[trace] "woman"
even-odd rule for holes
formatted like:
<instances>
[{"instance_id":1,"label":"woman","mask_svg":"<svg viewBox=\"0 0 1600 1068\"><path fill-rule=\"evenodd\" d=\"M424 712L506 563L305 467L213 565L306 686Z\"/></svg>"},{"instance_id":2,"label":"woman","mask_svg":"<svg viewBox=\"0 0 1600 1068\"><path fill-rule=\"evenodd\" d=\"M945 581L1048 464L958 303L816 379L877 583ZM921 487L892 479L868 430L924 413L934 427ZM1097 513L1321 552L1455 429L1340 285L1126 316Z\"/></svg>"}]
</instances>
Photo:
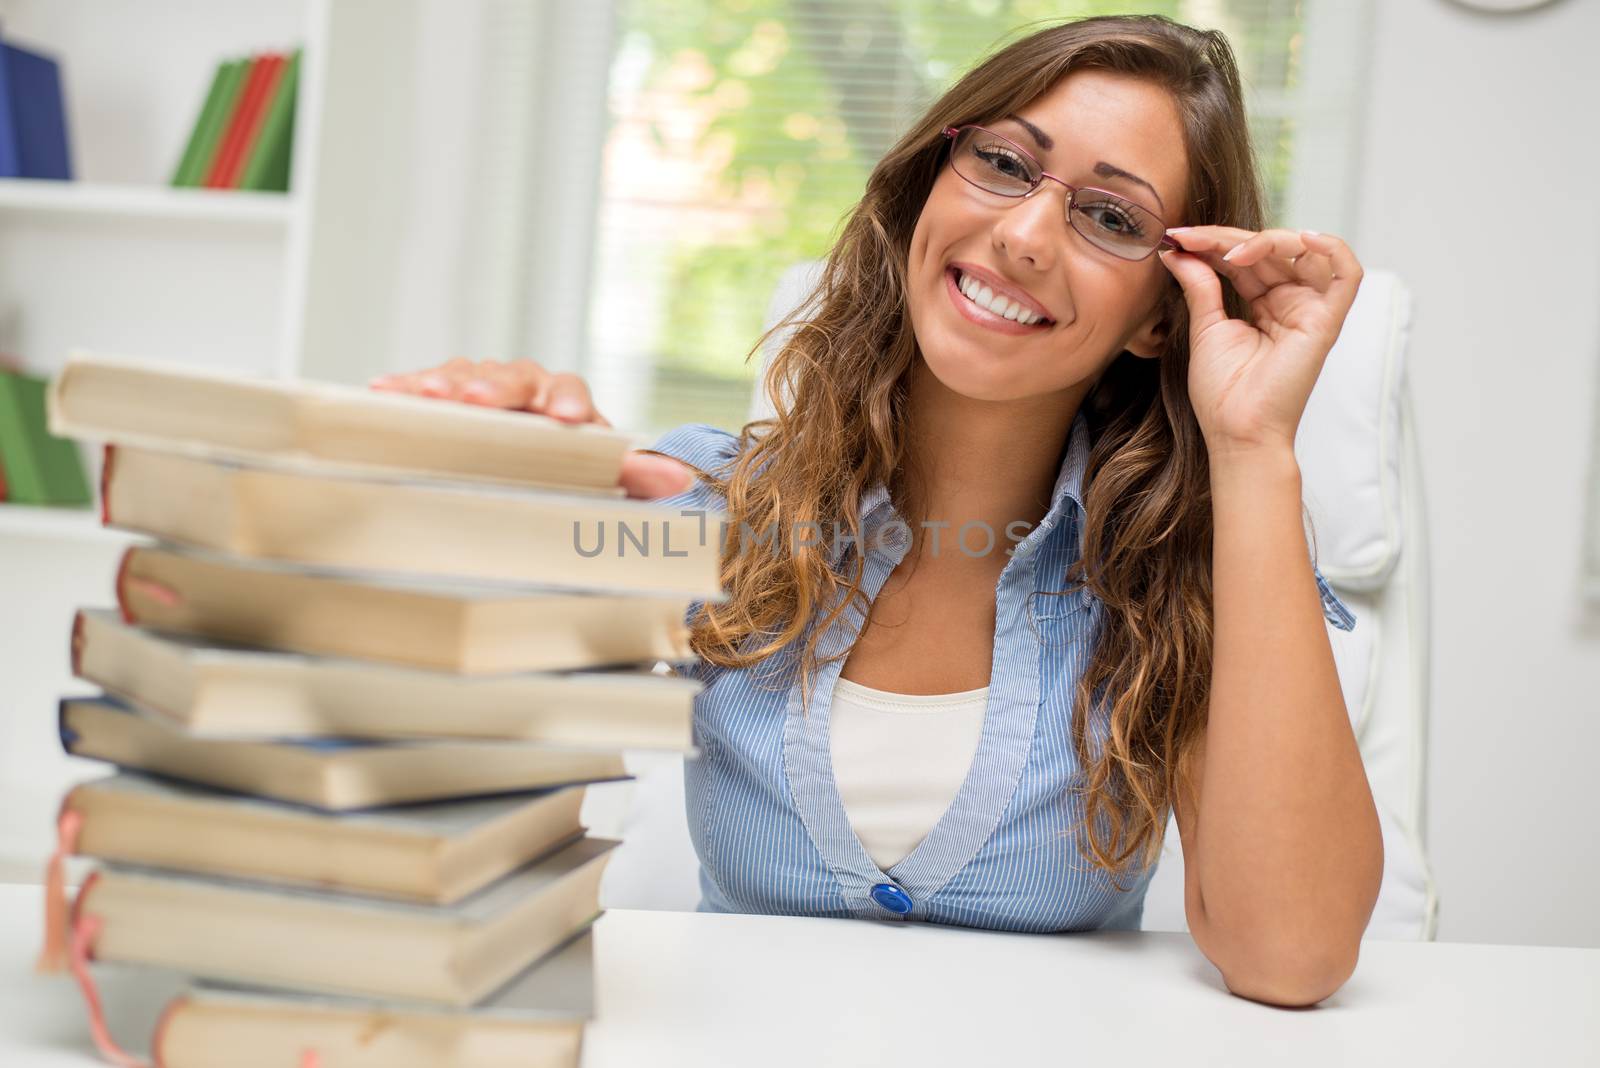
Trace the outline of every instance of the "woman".
<instances>
[{"instance_id":1,"label":"woman","mask_svg":"<svg viewBox=\"0 0 1600 1068\"><path fill-rule=\"evenodd\" d=\"M1224 37L1153 16L1069 21L1018 41L981 63L945 94L878 164L823 272L814 308L775 357L768 379L779 414L733 435L704 425L681 427L626 462L629 493L728 514L723 574L730 600L692 610L698 758L686 765L688 806L706 909L908 919L1023 931L1136 928L1171 806L1185 857L1187 919L1197 943L1236 994L1279 1004L1313 1004L1349 978L1381 878L1378 820L1338 683L1325 624L1354 624L1309 559L1293 440L1307 398L1358 289L1362 267L1338 237L1262 227L1264 211L1233 57ZM451 362L431 371L374 380L374 386L604 423L581 381L531 364Z\"/></svg>"}]
</instances>

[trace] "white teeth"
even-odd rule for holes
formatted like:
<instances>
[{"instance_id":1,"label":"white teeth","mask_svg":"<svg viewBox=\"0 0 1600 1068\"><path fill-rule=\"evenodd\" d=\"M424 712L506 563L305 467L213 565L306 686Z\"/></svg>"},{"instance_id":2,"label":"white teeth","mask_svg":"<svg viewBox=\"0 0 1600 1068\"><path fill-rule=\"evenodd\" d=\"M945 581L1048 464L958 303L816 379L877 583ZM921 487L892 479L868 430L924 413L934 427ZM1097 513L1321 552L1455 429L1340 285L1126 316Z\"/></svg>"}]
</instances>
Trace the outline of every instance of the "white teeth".
<instances>
[{"instance_id":1,"label":"white teeth","mask_svg":"<svg viewBox=\"0 0 1600 1068\"><path fill-rule=\"evenodd\" d=\"M968 299L1000 316L1027 325L1031 325L1041 321L1042 317L1023 308L1017 303L994 293L989 287L985 286L962 273L958 271L958 288Z\"/></svg>"}]
</instances>

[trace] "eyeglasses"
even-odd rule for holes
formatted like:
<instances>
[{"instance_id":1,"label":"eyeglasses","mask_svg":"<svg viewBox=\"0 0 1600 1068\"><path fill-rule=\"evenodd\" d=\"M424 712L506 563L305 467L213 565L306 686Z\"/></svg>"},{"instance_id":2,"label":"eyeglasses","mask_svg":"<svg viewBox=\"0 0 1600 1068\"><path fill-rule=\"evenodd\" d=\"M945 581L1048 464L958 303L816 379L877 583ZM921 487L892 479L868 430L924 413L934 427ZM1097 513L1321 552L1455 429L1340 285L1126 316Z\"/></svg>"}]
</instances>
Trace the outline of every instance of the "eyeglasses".
<instances>
[{"instance_id":1,"label":"eyeglasses","mask_svg":"<svg viewBox=\"0 0 1600 1068\"><path fill-rule=\"evenodd\" d=\"M944 136L952 141L951 163L958 176L984 191L1018 199L1032 195L1048 178L1067 188L1066 214L1069 225L1097 247L1123 259L1140 261L1162 247L1181 248L1177 241L1165 234L1166 226L1159 216L1138 204L1102 189L1074 186L1046 172L1032 154L1004 136L975 125L945 128Z\"/></svg>"}]
</instances>

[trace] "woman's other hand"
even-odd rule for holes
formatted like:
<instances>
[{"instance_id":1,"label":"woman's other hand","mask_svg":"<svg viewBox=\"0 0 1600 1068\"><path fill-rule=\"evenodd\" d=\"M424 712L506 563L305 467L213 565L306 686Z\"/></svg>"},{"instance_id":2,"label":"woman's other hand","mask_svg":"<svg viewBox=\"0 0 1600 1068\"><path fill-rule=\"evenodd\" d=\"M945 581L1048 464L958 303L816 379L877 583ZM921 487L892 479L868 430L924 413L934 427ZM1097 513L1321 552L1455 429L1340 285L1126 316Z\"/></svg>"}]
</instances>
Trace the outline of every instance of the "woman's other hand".
<instances>
[{"instance_id":1,"label":"woman's other hand","mask_svg":"<svg viewBox=\"0 0 1600 1068\"><path fill-rule=\"evenodd\" d=\"M532 360L474 362L459 357L438 366L415 372L377 376L368 383L373 390L405 393L546 415L566 423L593 423L608 428L612 424L595 409L586 383L575 374L551 372Z\"/></svg>"},{"instance_id":2,"label":"woman's other hand","mask_svg":"<svg viewBox=\"0 0 1600 1068\"><path fill-rule=\"evenodd\" d=\"M369 381L369 389L396 392L545 415L569 424L595 424L609 429L612 425L595 407L587 384L578 375L550 371L531 360L473 362L459 357L438 366L411 373L381 375ZM670 496L688 488L694 477L690 469L676 460L630 451L623 459L620 482L629 497L648 499Z\"/></svg>"}]
</instances>

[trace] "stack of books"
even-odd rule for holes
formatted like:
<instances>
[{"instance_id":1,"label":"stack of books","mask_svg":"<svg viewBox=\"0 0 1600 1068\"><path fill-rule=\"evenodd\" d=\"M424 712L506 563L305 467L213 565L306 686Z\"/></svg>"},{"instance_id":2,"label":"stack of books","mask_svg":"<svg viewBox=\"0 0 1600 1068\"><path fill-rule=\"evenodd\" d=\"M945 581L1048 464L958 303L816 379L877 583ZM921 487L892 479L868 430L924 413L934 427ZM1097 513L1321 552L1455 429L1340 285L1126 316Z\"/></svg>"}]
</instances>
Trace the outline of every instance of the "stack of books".
<instances>
[{"instance_id":1,"label":"stack of books","mask_svg":"<svg viewBox=\"0 0 1600 1068\"><path fill-rule=\"evenodd\" d=\"M156 1060L167 1067L301 1063L310 1052L319 1068L575 1064L592 1001L590 926L599 913L599 881L615 842L587 835L579 817L585 784L625 777L624 749L690 749L695 682L651 669L690 656L684 619L694 601L720 598L716 517L622 499L617 476L630 439L606 428L565 426L540 416L321 384L256 382L76 353L50 388L50 429L106 445L100 498L106 524L155 538L127 549L115 578L115 609L79 611L71 638L73 672L104 692L60 701L60 734L67 751L120 769L67 793L47 898L45 967L73 967L94 1011L91 960L160 966L197 977L156 1027ZM62 859L74 852L97 860L69 907L62 883ZM95 1036L107 1055L124 1056L98 1021Z\"/></svg>"}]
</instances>

